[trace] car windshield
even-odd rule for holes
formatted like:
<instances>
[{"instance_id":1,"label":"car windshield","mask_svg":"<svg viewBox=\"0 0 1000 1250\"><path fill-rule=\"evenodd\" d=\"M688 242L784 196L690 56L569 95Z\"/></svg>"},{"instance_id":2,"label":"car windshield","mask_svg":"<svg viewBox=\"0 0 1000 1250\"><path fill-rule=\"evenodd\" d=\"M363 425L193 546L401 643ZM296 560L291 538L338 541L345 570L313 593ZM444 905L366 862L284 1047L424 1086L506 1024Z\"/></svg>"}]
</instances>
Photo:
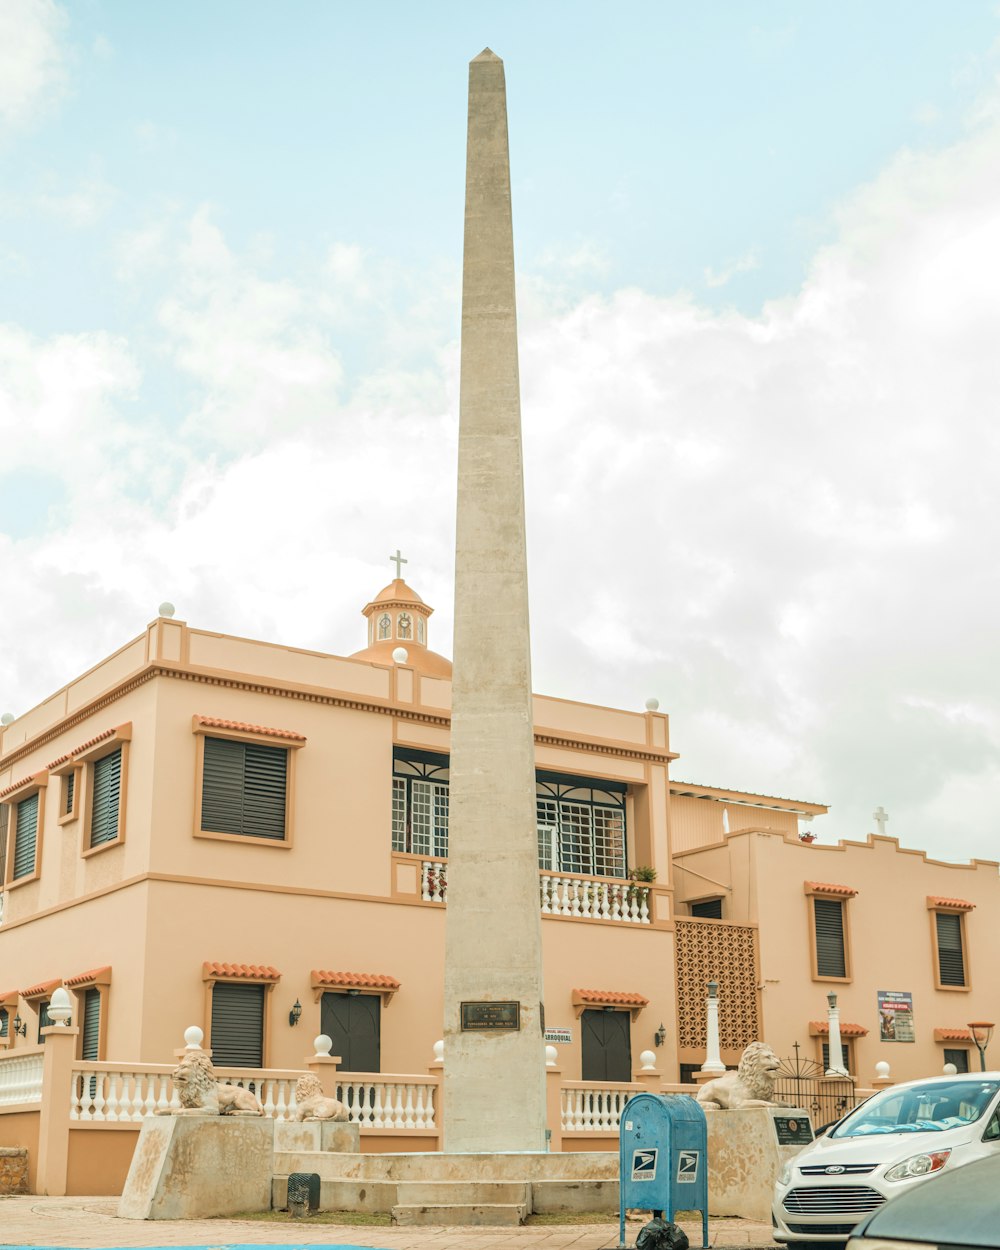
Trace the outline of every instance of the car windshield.
<instances>
[{"instance_id":1,"label":"car windshield","mask_svg":"<svg viewBox=\"0 0 1000 1250\"><path fill-rule=\"evenodd\" d=\"M941 1131L974 1122L980 1118L992 1101L1000 1085L998 1081L966 1078L947 1083L937 1082L885 1090L866 1101L831 1131L830 1137L839 1138L904 1133Z\"/></svg>"}]
</instances>

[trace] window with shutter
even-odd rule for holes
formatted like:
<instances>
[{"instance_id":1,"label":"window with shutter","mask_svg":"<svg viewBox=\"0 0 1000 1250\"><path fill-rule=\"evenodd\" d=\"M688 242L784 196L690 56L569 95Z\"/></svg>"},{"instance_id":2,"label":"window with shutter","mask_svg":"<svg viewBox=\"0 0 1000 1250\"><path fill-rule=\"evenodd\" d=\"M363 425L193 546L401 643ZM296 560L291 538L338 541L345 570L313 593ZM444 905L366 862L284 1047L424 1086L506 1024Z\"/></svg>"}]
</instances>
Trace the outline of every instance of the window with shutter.
<instances>
[{"instance_id":1,"label":"window with shutter","mask_svg":"<svg viewBox=\"0 0 1000 1250\"><path fill-rule=\"evenodd\" d=\"M286 840L286 807L288 776L288 749L206 736L204 743L204 760L202 786L201 831L274 840Z\"/></svg>"},{"instance_id":2,"label":"window with shutter","mask_svg":"<svg viewBox=\"0 0 1000 1250\"><path fill-rule=\"evenodd\" d=\"M0 1007L0 1038L5 1038L9 1037L9 1014L6 1008Z\"/></svg>"},{"instance_id":3,"label":"window with shutter","mask_svg":"<svg viewBox=\"0 0 1000 1250\"><path fill-rule=\"evenodd\" d=\"M849 1073L853 1073L856 1071L853 1060L853 1051L852 1044L849 1040L841 1038L841 1046L844 1065ZM828 1040L822 1043L822 1063L823 1071L826 1072L830 1066L830 1049Z\"/></svg>"},{"instance_id":4,"label":"window with shutter","mask_svg":"<svg viewBox=\"0 0 1000 1250\"><path fill-rule=\"evenodd\" d=\"M690 906L691 915L694 917L722 920L722 898L716 898L692 903Z\"/></svg>"},{"instance_id":5,"label":"window with shutter","mask_svg":"<svg viewBox=\"0 0 1000 1250\"><path fill-rule=\"evenodd\" d=\"M38 1004L38 1044L46 1043L47 1035L43 1037L42 1030L51 1026L54 1022L49 1015L48 1009L50 1004L50 999L43 999Z\"/></svg>"},{"instance_id":6,"label":"window with shutter","mask_svg":"<svg viewBox=\"0 0 1000 1250\"><path fill-rule=\"evenodd\" d=\"M944 1048L944 1062L953 1064L955 1066L957 1073L969 1073L969 1051L966 1049L957 1049Z\"/></svg>"},{"instance_id":7,"label":"window with shutter","mask_svg":"<svg viewBox=\"0 0 1000 1250\"><path fill-rule=\"evenodd\" d=\"M967 986L963 944L962 921L961 915L937 912L935 917L937 938L939 978L941 986L963 987Z\"/></svg>"},{"instance_id":8,"label":"window with shutter","mask_svg":"<svg viewBox=\"0 0 1000 1250\"><path fill-rule=\"evenodd\" d=\"M212 989L211 1045L214 1066L263 1068L264 1009L266 986L262 984L239 984L216 982Z\"/></svg>"},{"instance_id":9,"label":"window with shutter","mask_svg":"<svg viewBox=\"0 0 1000 1250\"><path fill-rule=\"evenodd\" d=\"M9 805L0 803L0 888L6 880L7 850L7 837L9 821Z\"/></svg>"},{"instance_id":10,"label":"window with shutter","mask_svg":"<svg viewBox=\"0 0 1000 1250\"><path fill-rule=\"evenodd\" d=\"M92 792L89 845L95 847L116 840L119 835L119 824L122 764L123 757L122 748L118 747L115 751L98 759L93 763L91 784ZM72 773L66 780L72 781Z\"/></svg>"},{"instance_id":11,"label":"window with shutter","mask_svg":"<svg viewBox=\"0 0 1000 1250\"><path fill-rule=\"evenodd\" d=\"M100 1018L101 1008L101 991L97 988L88 988L83 997L81 1053L81 1058L86 1061L97 1061L99 1057Z\"/></svg>"},{"instance_id":12,"label":"window with shutter","mask_svg":"<svg viewBox=\"0 0 1000 1250\"><path fill-rule=\"evenodd\" d=\"M814 915L817 977L846 978L847 974L843 903L839 900L818 898L813 899Z\"/></svg>"},{"instance_id":13,"label":"window with shutter","mask_svg":"<svg viewBox=\"0 0 1000 1250\"><path fill-rule=\"evenodd\" d=\"M15 810L14 827L14 843L12 875L14 881L35 874L40 794L37 792L17 803Z\"/></svg>"}]
</instances>

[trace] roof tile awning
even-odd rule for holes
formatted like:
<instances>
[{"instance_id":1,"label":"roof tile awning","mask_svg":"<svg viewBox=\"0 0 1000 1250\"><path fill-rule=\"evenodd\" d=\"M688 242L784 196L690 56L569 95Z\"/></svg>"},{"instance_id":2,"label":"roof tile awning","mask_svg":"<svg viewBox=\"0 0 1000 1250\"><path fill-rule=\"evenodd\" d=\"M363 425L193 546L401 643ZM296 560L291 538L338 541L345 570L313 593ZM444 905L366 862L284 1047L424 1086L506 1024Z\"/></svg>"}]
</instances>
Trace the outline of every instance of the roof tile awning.
<instances>
[{"instance_id":1,"label":"roof tile awning","mask_svg":"<svg viewBox=\"0 0 1000 1250\"><path fill-rule=\"evenodd\" d=\"M926 900L928 909L945 909L957 911L970 911L976 908L976 904L965 900L940 896L927 896Z\"/></svg>"},{"instance_id":2,"label":"roof tile awning","mask_svg":"<svg viewBox=\"0 0 1000 1250\"><path fill-rule=\"evenodd\" d=\"M80 973L66 979L63 983L66 989L77 989L89 986L110 984L111 978L111 966L105 966Z\"/></svg>"},{"instance_id":3,"label":"roof tile awning","mask_svg":"<svg viewBox=\"0 0 1000 1250\"><path fill-rule=\"evenodd\" d=\"M649 999L640 993L632 992L574 988L572 992L572 1002L578 1017L586 1008L629 1008L633 1022L641 1010L648 1006Z\"/></svg>"},{"instance_id":4,"label":"roof tile awning","mask_svg":"<svg viewBox=\"0 0 1000 1250\"><path fill-rule=\"evenodd\" d=\"M383 1005L387 1006L395 992L401 988L399 979L386 974L359 972L318 970L314 969L311 973L311 986L318 1000L323 990L341 990L379 994L383 1000Z\"/></svg>"},{"instance_id":5,"label":"roof tile awning","mask_svg":"<svg viewBox=\"0 0 1000 1250\"><path fill-rule=\"evenodd\" d=\"M54 979L49 981L43 982L21 991L21 995L26 999L42 998L48 995L62 984L61 979Z\"/></svg>"},{"instance_id":6,"label":"roof tile awning","mask_svg":"<svg viewBox=\"0 0 1000 1250\"><path fill-rule=\"evenodd\" d=\"M306 743L306 736L296 731L278 728L268 727L261 725L199 715L194 715L194 729L215 729L254 734L276 738L292 742Z\"/></svg>"},{"instance_id":7,"label":"roof tile awning","mask_svg":"<svg viewBox=\"0 0 1000 1250\"><path fill-rule=\"evenodd\" d=\"M841 1037L862 1037L867 1036L869 1030L860 1024L841 1021L840 1026ZM809 1021L810 1036L826 1037L829 1033L829 1021Z\"/></svg>"},{"instance_id":8,"label":"roof tile awning","mask_svg":"<svg viewBox=\"0 0 1000 1250\"><path fill-rule=\"evenodd\" d=\"M935 1028L933 1032L935 1042L966 1042L971 1043L973 1040L971 1033L968 1029L958 1028Z\"/></svg>"},{"instance_id":9,"label":"roof tile awning","mask_svg":"<svg viewBox=\"0 0 1000 1250\"><path fill-rule=\"evenodd\" d=\"M0 793L0 801L6 801L7 797L22 789L25 789L34 783L44 783L47 779L47 770L42 769L4 788Z\"/></svg>"},{"instance_id":10,"label":"roof tile awning","mask_svg":"<svg viewBox=\"0 0 1000 1250\"><path fill-rule=\"evenodd\" d=\"M813 894L834 895L842 897L852 897L858 894L858 890L848 885L810 881L804 881L805 894Z\"/></svg>"},{"instance_id":11,"label":"roof tile awning","mask_svg":"<svg viewBox=\"0 0 1000 1250\"><path fill-rule=\"evenodd\" d=\"M203 965L203 980L241 980L275 982L280 979L281 974L274 966L264 965L252 965L205 961Z\"/></svg>"}]
</instances>

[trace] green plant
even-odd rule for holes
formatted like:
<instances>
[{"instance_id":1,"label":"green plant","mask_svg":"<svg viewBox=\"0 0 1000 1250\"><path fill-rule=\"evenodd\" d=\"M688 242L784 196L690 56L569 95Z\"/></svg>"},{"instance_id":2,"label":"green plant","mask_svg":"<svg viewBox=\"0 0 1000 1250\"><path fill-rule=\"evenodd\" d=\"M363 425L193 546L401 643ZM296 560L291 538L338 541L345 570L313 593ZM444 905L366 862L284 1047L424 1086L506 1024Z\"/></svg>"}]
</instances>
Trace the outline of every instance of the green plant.
<instances>
[{"instance_id":1,"label":"green plant","mask_svg":"<svg viewBox=\"0 0 1000 1250\"><path fill-rule=\"evenodd\" d=\"M634 867L630 874L631 881L650 883L655 882L657 875L656 871L653 867L646 865Z\"/></svg>"}]
</instances>

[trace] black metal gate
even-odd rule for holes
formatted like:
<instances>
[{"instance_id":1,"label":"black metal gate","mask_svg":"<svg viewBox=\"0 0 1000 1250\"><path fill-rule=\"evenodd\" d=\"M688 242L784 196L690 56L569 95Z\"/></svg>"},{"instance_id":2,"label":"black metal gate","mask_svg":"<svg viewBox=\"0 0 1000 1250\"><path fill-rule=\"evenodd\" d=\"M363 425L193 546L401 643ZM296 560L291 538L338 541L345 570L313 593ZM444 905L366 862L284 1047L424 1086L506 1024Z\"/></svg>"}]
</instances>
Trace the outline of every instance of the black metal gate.
<instances>
[{"instance_id":1,"label":"black metal gate","mask_svg":"<svg viewBox=\"0 0 1000 1250\"><path fill-rule=\"evenodd\" d=\"M797 1041L794 1045L795 1056L783 1061L776 1075L773 1096L776 1101L801 1108L809 1114L814 1131L839 1119L856 1105L853 1077L825 1077L823 1065L800 1056L800 1046Z\"/></svg>"}]
</instances>

